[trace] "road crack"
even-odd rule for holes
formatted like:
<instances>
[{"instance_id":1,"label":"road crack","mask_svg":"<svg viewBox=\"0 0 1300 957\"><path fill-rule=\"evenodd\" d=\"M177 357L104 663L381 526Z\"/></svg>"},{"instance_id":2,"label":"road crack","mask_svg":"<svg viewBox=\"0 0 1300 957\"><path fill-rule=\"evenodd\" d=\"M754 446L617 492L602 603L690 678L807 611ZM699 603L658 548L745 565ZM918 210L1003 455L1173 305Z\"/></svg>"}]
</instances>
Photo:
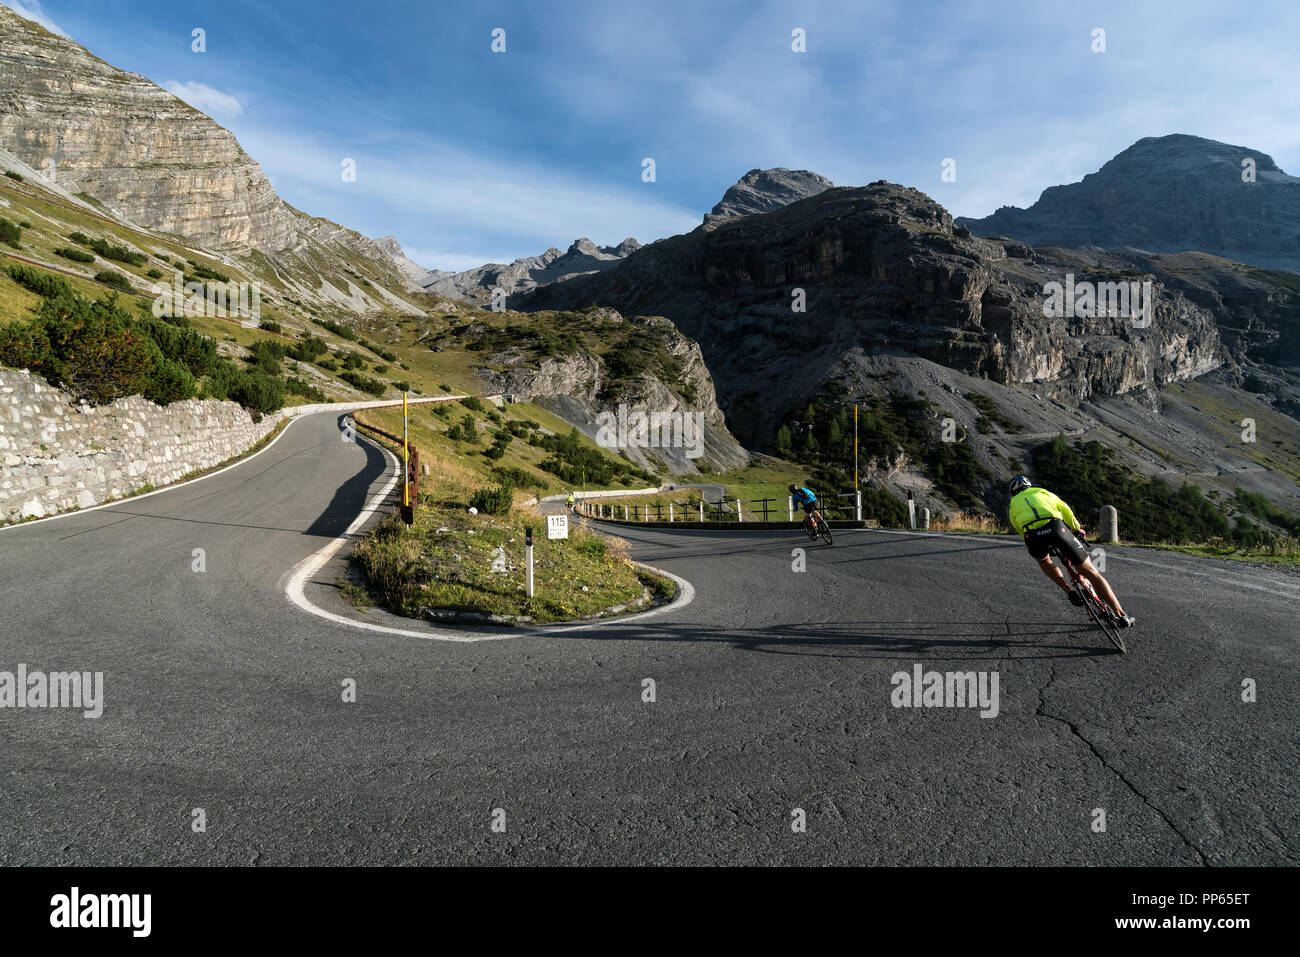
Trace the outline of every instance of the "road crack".
<instances>
[{"instance_id":1,"label":"road crack","mask_svg":"<svg viewBox=\"0 0 1300 957\"><path fill-rule=\"evenodd\" d=\"M1035 716L1059 722L1067 727L1076 738L1083 743L1106 770L1110 771L1128 790L1161 818L1169 829L1192 851L1196 854L1203 866L1210 867L1210 861L1165 811L1148 798L1121 770L1110 763L1097 748L1081 731L1078 725L1066 718L1046 711L1046 694L1056 679L1056 666L1051 664L1050 676L1045 685L1039 689L1039 701L1035 711Z\"/></svg>"}]
</instances>

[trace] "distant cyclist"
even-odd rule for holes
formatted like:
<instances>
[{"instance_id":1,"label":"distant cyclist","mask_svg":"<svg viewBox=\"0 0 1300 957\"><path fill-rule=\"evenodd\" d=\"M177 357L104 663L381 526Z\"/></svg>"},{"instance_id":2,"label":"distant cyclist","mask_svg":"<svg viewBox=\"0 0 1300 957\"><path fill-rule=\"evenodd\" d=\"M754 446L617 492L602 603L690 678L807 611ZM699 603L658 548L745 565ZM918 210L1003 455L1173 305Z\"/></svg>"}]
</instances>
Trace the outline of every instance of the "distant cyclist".
<instances>
[{"instance_id":1,"label":"distant cyclist","mask_svg":"<svg viewBox=\"0 0 1300 957\"><path fill-rule=\"evenodd\" d=\"M566 505L569 509L573 509L575 504L575 494L571 491L566 498Z\"/></svg>"},{"instance_id":2,"label":"distant cyclist","mask_svg":"<svg viewBox=\"0 0 1300 957\"><path fill-rule=\"evenodd\" d=\"M1065 592L1073 604L1081 606L1082 600L1072 588L1063 571L1050 559L1049 550L1053 544L1073 560L1081 573L1114 611L1117 626L1125 628L1135 625L1136 619L1124 612L1118 598L1107 581L1095 567L1080 538L1084 532L1069 506L1050 491L1037 487L1025 476L1017 476L1007 485L1011 500L1008 513L1010 524L1023 538L1030 553L1038 562L1043 572Z\"/></svg>"},{"instance_id":3,"label":"distant cyclist","mask_svg":"<svg viewBox=\"0 0 1300 957\"><path fill-rule=\"evenodd\" d=\"M817 495L805 486L797 486L793 484L787 487L794 506L803 508L806 514L810 516L815 515L824 522L824 516L817 506Z\"/></svg>"}]
</instances>

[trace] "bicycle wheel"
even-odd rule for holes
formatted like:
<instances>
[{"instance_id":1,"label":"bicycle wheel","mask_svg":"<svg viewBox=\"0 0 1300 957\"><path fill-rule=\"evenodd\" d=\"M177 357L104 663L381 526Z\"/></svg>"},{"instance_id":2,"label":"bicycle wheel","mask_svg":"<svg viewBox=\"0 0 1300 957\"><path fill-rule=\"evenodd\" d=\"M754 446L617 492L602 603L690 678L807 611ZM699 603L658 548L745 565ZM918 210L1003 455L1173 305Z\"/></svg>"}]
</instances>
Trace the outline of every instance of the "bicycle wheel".
<instances>
[{"instance_id":1,"label":"bicycle wheel","mask_svg":"<svg viewBox=\"0 0 1300 957\"><path fill-rule=\"evenodd\" d=\"M1089 589L1080 586L1076 586L1083 595L1089 614L1121 654L1127 653L1126 644L1114 622L1113 616L1108 606Z\"/></svg>"},{"instance_id":2,"label":"bicycle wheel","mask_svg":"<svg viewBox=\"0 0 1300 957\"><path fill-rule=\"evenodd\" d=\"M829 525L823 520L818 521L820 536L824 543L828 546L833 544L833 537Z\"/></svg>"}]
</instances>

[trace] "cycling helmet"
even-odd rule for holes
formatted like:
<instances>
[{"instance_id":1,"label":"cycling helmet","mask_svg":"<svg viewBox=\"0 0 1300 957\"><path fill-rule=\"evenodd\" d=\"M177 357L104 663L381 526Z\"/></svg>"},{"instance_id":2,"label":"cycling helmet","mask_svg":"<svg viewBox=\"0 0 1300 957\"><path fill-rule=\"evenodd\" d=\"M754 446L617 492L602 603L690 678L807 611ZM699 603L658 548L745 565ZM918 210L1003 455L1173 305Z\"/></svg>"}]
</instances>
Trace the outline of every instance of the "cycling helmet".
<instances>
[{"instance_id":1,"label":"cycling helmet","mask_svg":"<svg viewBox=\"0 0 1300 957\"><path fill-rule=\"evenodd\" d=\"M1008 484L1007 489L1008 494L1014 497L1019 492L1025 489L1032 487L1032 482L1026 477L1022 475L1014 477Z\"/></svg>"},{"instance_id":2,"label":"cycling helmet","mask_svg":"<svg viewBox=\"0 0 1300 957\"><path fill-rule=\"evenodd\" d=\"M797 486L793 484L788 486L788 491L792 494L796 492Z\"/></svg>"}]
</instances>

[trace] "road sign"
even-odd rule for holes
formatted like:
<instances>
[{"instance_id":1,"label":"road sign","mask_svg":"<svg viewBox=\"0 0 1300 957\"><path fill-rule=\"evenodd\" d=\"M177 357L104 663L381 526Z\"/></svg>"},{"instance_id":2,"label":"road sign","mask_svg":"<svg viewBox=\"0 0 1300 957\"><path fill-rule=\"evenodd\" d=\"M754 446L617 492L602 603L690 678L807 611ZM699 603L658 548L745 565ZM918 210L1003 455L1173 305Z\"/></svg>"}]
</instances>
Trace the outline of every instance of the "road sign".
<instances>
[{"instance_id":1,"label":"road sign","mask_svg":"<svg viewBox=\"0 0 1300 957\"><path fill-rule=\"evenodd\" d=\"M568 528L567 515L563 514L547 515L547 535L548 539L568 539Z\"/></svg>"}]
</instances>

